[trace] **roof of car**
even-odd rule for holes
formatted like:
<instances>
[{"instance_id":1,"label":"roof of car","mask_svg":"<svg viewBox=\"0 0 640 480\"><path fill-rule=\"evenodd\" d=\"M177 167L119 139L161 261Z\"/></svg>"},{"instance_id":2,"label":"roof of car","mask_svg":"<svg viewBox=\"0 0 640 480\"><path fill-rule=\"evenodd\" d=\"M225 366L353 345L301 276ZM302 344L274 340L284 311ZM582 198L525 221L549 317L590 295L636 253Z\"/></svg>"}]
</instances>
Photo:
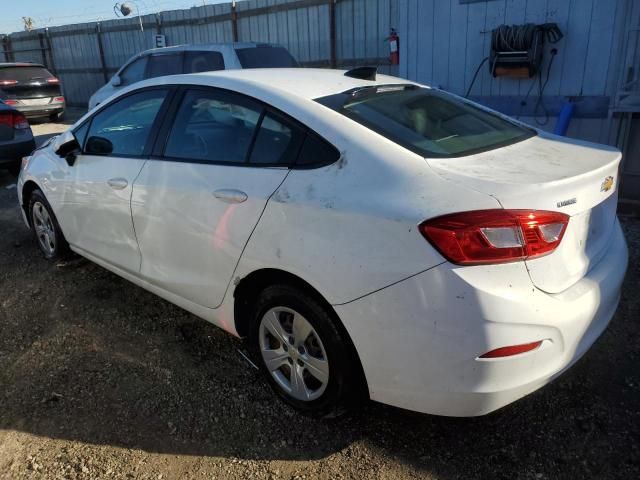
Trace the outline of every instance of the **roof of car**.
<instances>
[{"instance_id":1,"label":"roof of car","mask_svg":"<svg viewBox=\"0 0 640 480\"><path fill-rule=\"evenodd\" d=\"M355 78L345 76L346 70L340 70L313 68L267 68L261 69L225 70L184 75L185 78L196 76L205 77L223 77L248 85L258 86L263 90L270 90L280 93L285 92L302 98L313 99L339 93L356 88L380 85L399 84L412 84L413 82L400 78L379 74L374 81Z\"/></svg>"},{"instance_id":2,"label":"roof of car","mask_svg":"<svg viewBox=\"0 0 640 480\"><path fill-rule=\"evenodd\" d=\"M0 62L0 68L15 67L45 67L41 64L35 63L21 62Z\"/></svg>"}]
</instances>

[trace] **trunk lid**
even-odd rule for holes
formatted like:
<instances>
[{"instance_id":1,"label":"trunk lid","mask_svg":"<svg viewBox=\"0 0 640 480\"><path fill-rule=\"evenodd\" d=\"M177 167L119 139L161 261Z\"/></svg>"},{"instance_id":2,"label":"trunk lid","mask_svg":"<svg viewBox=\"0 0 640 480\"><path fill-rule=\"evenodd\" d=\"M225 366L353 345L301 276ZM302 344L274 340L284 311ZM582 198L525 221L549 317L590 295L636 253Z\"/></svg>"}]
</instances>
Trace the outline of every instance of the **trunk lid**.
<instances>
[{"instance_id":1,"label":"trunk lid","mask_svg":"<svg viewBox=\"0 0 640 480\"><path fill-rule=\"evenodd\" d=\"M568 288L581 278L602 258L608 246L616 218L618 168L621 158L620 152L615 148L556 136L545 133L506 147L470 156L454 158L427 158L430 167L444 178L494 197L505 209L533 209L563 212L571 217L562 241L556 250L547 256L525 261L534 286L548 293L558 293Z\"/></svg>"}]
</instances>

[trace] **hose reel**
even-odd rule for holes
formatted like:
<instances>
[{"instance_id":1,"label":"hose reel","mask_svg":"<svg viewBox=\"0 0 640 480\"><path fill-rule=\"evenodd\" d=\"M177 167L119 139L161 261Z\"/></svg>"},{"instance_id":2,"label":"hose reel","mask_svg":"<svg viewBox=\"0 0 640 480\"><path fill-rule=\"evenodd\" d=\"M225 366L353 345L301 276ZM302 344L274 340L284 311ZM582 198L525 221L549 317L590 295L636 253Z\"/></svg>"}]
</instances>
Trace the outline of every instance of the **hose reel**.
<instances>
[{"instance_id":1,"label":"hose reel","mask_svg":"<svg viewBox=\"0 0 640 480\"><path fill-rule=\"evenodd\" d=\"M531 78L539 72L542 61L544 43L545 39L551 43L556 43L564 36L556 23L537 24L530 24L520 25L501 25L492 30L492 36L489 63L490 71L493 77L506 76L520 78Z\"/></svg>"}]
</instances>

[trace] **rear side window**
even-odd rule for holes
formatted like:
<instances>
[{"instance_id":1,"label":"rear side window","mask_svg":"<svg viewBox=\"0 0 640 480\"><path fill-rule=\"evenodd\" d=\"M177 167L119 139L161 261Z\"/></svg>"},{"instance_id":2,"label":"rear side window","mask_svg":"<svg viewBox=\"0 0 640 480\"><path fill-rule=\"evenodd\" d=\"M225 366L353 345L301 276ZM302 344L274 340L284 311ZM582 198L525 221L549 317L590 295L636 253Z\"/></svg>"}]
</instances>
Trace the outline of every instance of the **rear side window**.
<instances>
[{"instance_id":1,"label":"rear side window","mask_svg":"<svg viewBox=\"0 0 640 480\"><path fill-rule=\"evenodd\" d=\"M220 52L204 51L186 51L184 54L184 73L192 73L221 70L224 70L225 66L223 57Z\"/></svg>"},{"instance_id":2,"label":"rear side window","mask_svg":"<svg viewBox=\"0 0 640 480\"><path fill-rule=\"evenodd\" d=\"M297 155L304 137L304 131L285 119L268 112L263 118L251 154L250 162L254 164L275 165L292 165Z\"/></svg>"},{"instance_id":3,"label":"rear side window","mask_svg":"<svg viewBox=\"0 0 640 480\"><path fill-rule=\"evenodd\" d=\"M148 57L145 56L136 60L126 67L120 75L122 85L129 85L137 82L143 80Z\"/></svg>"},{"instance_id":4,"label":"rear side window","mask_svg":"<svg viewBox=\"0 0 640 480\"><path fill-rule=\"evenodd\" d=\"M467 155L496 148L521 141L534 135L534 132L446 93L430 89L403 85L391 85L367 88L322 98L316 101L337 111L406 148L425 157L451 157Z\"/></svg>"},{"instance_id":5,"label":"rear side window","mask_svg":"<svg viewBox=\"0 0 640 480\"><path fill-rule=\"evenodd\" d=\"M306 167L311 167L331 164L337 161L340 157L340 152L332 145L314 133L309 132L305 139L297 159L296 165Z\"/></svg>"},{"instance_id":6,"label":"rear side window","mask_svg":"<svg viewBox=\"0 0 640 480\"><path fill-rule=\"evenodd\" d=\"M178 74L182 73L182 58L180 54L164 54L160 55L152 55L149 57L146 78L153 78L161 76Z\"/></svg>"},{"instance_id":7,"label":"rear side window","mask_svg":"<svg viewBox=\"0 0 640 480\"><path fill-rule=\"evenodd\" d=\"M299 67L298 63L288 51L284 47L258 46L257 47L236 49L236 53L243 69L252 68L284 68Z\"/></svg>"},{"instance_id":8,"label":"rear side window","mask_svg":"<svg viewBox=\"0 0 640 480\"><path fill-rule=\"evenodd\" d=\"M155 89L135 93L113 103L94 115L88 132L84 151L89 154L108 155L139 156L143 154L152 126L167 94L167 90L161 89Z\"/></svg>"},{"instance_id":9,"label":"rear side window","mask_svg":"<svg viewBox=\"0 0 640 480\"><path fill-rule=\"evenodd\" d=\"M13 81L21 83L25 82L29 82L33 80L44 80L55 77L46 69L47 68L34 66L25 66L21 67L12 67L0 68L0 81L5 81L9 82Z\"/></svg>"},{"instance_id":10,"label":"rear side window","mask_svg":"<svg viewBox=\"0 0 640 480\"><path fill-rule=\"evenodd\" d=\"M165 157L194 160L216 163L245 163L254 133L261 116L262 107L248 98L230 93L206 90L189 90L184 96L172 127L165 150Z\"/></svg>"}]
</instances>

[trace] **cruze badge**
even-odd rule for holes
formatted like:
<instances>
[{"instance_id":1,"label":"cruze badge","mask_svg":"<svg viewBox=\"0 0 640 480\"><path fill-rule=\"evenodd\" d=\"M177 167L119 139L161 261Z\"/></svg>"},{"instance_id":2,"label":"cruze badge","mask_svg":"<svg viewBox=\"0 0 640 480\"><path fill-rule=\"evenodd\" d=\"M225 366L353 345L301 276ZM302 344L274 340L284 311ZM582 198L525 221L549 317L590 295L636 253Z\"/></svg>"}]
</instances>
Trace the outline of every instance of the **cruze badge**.
<instances>
[{"instance_id":1,"label":"cruze badge","mask_svg":"<svg viewBox=\"0 0 640 480\"><path fill-rule=\"evenodd\" d=\"M573 198L565 200L558 202L557 203L557 207L559 208L563 207L577 203L577 199L576 198Z\"/></svg>"},{"instance_id":2,"label":"cruze badge","mask_svg":"<svg viewBox=\"0 0 640 480\"><path fill-rule=\"evenodd\" d=\"M603 182L602 182L600 190L602 192L606 192L610 190L613 186L614 182L614 177L612 176L607 176Z\"/></svg>"}]
</instances>

